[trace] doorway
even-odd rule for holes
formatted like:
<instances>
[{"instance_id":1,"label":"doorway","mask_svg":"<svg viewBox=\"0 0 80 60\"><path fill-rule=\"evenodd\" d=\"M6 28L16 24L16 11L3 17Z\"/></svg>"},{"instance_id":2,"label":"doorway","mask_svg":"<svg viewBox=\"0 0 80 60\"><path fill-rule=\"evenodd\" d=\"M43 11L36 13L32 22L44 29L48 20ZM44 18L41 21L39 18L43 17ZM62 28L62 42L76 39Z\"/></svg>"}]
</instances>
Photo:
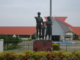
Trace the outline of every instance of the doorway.
<instances>
[{"instance_id":1,"label":"doorway","mask_svg":"<svg viewBox=\"0 0 80 60\"><path fill-rule=\"evenodd\" d=\"M52 37L52 41L60 41L60 36L58 35L53 35Z\"/></svg>"}]
</instances>

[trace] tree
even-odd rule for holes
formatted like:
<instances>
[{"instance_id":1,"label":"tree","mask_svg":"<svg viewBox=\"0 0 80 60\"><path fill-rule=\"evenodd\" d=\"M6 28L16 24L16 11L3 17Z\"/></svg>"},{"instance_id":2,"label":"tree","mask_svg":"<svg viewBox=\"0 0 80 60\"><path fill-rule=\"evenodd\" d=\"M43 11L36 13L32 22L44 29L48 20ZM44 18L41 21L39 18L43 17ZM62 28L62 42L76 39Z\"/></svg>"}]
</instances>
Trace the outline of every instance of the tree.
<instances>
[{"instance_id":1,"label":"tree","mask_svg":"<svg viewBox=\"0 0 80 60\"><path fill-rule=\"evenodd\" d=\"M16 45L20 42L22 42L22 41L17 35L14 39L13 35L8 36L6 35L0 35L0 39L4 39L4 47L7 46L7 49L9 44Z\"/></svg>"}]
</instances>

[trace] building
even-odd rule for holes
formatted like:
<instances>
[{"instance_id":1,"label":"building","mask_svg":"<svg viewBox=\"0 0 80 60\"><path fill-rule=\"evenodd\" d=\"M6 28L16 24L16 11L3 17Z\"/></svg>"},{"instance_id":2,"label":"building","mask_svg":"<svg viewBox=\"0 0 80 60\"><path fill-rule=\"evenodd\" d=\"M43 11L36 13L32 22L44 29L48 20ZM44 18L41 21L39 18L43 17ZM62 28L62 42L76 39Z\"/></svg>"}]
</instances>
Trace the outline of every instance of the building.
<instances>
[{"instance_id":1,"label":"building","mask_svg":"<svg viewBox=\"0 0 80 60\"><path fill-rule=\"evenodd\" d=\"M34 38L36 30L36 27L0 27L0 35L15 35L13 34L17 35L24 40L26 40L28 38L32 38L33 37Z\"/></svg>"},{"instance_id":2,"label":"building","mask_svg":"<svg viewBox=\"0 0 80 60\"><path fill-rule=\"evenodd\" d=\"M66 40L76 40L77 38L80 38L80 27L74 27L69 24L65 22L65 21L67 17L55 17L55 20L53 16L52 19L53 21L52 22L53 22L53 25L52 25L52 40L54 40L54 41L57 40L57 41L60 41L64 39ZM44 18L47 20L47 17ZM63 32L65 32L63 33ZM61 30L62 30L62 31ZM62 33L61 33L62 32Z\"/></svg>"},{"instance_id":3,"label":"building","mask_svg":"<svg viewBox=\"0 0 80 60\"><path fill-rule=\"evenodd\" d=\"M56 41L54 40L59 41L60 41L64 39L67 40L77 40L75 39L80 38L80 27L74 27L67 23L65 21L67 17L55 17L55 20L54 17L52 17L53 23L52 28L53 26L52 31L52 40ZM36 35L36 27L35 26L31 27L32 26L28 27L2 27L4 26L0 27L0 35L14 35L14 34L19 36L20 37L25 40L25 39L30 38L35 39ZM47 22L47 17L45 17L45 18ZM64 32L62 35L61 32ZM54 23L55 22L57 23ZM56 24L57 24L57 25L56 26ZM55 33L54 34L54 32L55 32Z\"/></svg>"}]
</instances>

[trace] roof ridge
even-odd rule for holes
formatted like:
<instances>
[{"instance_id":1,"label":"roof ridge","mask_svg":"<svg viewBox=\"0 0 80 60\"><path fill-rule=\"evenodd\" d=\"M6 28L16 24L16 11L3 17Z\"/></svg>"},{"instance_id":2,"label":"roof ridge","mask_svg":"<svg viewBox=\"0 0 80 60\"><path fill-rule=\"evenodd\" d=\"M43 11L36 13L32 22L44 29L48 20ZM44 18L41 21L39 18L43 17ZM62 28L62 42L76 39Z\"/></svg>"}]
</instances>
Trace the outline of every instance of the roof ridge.
<instances>
[{"instance_id":1,"label":"roof ridge","mask_svg":"<svg viewBox=\"0 0 80 60\"><path fill-rule=\"evenodd\" d=\"M66 24L61 21L60 20L56 19L57 22L57 21L61 28L63 29L64 32L72 32L72 30L69 28L69 26L66 25ZM65 27L67 27L65 28ZM66 28L68 28L66 29ZM63 26L63 27L62 27Z\"/></svg>"}]
</instances>

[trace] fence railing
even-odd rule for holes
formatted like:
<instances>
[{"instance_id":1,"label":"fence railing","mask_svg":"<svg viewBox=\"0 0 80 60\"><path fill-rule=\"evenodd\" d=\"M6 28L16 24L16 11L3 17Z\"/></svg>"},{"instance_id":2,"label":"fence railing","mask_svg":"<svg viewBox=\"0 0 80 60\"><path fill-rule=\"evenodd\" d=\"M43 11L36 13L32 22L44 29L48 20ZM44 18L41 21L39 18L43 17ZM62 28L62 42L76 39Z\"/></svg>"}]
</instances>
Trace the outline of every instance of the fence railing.
<instances>
[{"instance_id":1,"label":"fence railing","mask_svg":"<svg viewBox=\"0 0 80 60\"><path fill-rule=\"evenodd\" d=\"M24 40L26 41L16 42L18 43L14 42L4 42L4 51L15 51L19 53L25 50L32 50L33 52L33 41L28 41ZM72 43L68 44L63 44L58 46L60 46L60 50L66 51L70 51L71 52L75 50L80 50L80 43L70 44Z\"/></svg>"},{"instance_id":2,"label":"fence railing","mask_svg":"<svg viewBox=\"0 0 80 60\"><path fill-rule=\"evenodd\" d=\"M25 50L33 50L33 42L31 41L24 40L19 42L17 41L10 42L12 41L10 41L4 42L4 51L15 51L19 53Z\"/></svg>"},{"instance_id":3,"label":"fence railing","mask_svg":"<svg viewBox=\"0 0 80 60\"><path fill-rule=\"evenodd\" d=\"M75 50L80 50L80 43L75 43L73 44L69 43L71 44L67 44L63 45L65 44L61 45L60 46L60 50L68 51L73 52Z\"/></svg>"},{"instance_id":4,"label":"fence railing","mask_svg":"<svg viewBox=\"0 0 80 60\"><path fill-rule=\"evenodd\" d=\"M53 59L56 60L65 60L65 58L61 58L58 56L57 56ZM70 57L66 58L66 60L74 60L74 59L70 54ZM42 59L41 57L41 60L48 60L44 55ZM31 56L28 60L34 60ZM21 60L18 58L14 59L17 60ZM4 60L6 60L5 57ZM40 59L39 58L39 60L40 60Z\"/></svg>"}]
</instances>

